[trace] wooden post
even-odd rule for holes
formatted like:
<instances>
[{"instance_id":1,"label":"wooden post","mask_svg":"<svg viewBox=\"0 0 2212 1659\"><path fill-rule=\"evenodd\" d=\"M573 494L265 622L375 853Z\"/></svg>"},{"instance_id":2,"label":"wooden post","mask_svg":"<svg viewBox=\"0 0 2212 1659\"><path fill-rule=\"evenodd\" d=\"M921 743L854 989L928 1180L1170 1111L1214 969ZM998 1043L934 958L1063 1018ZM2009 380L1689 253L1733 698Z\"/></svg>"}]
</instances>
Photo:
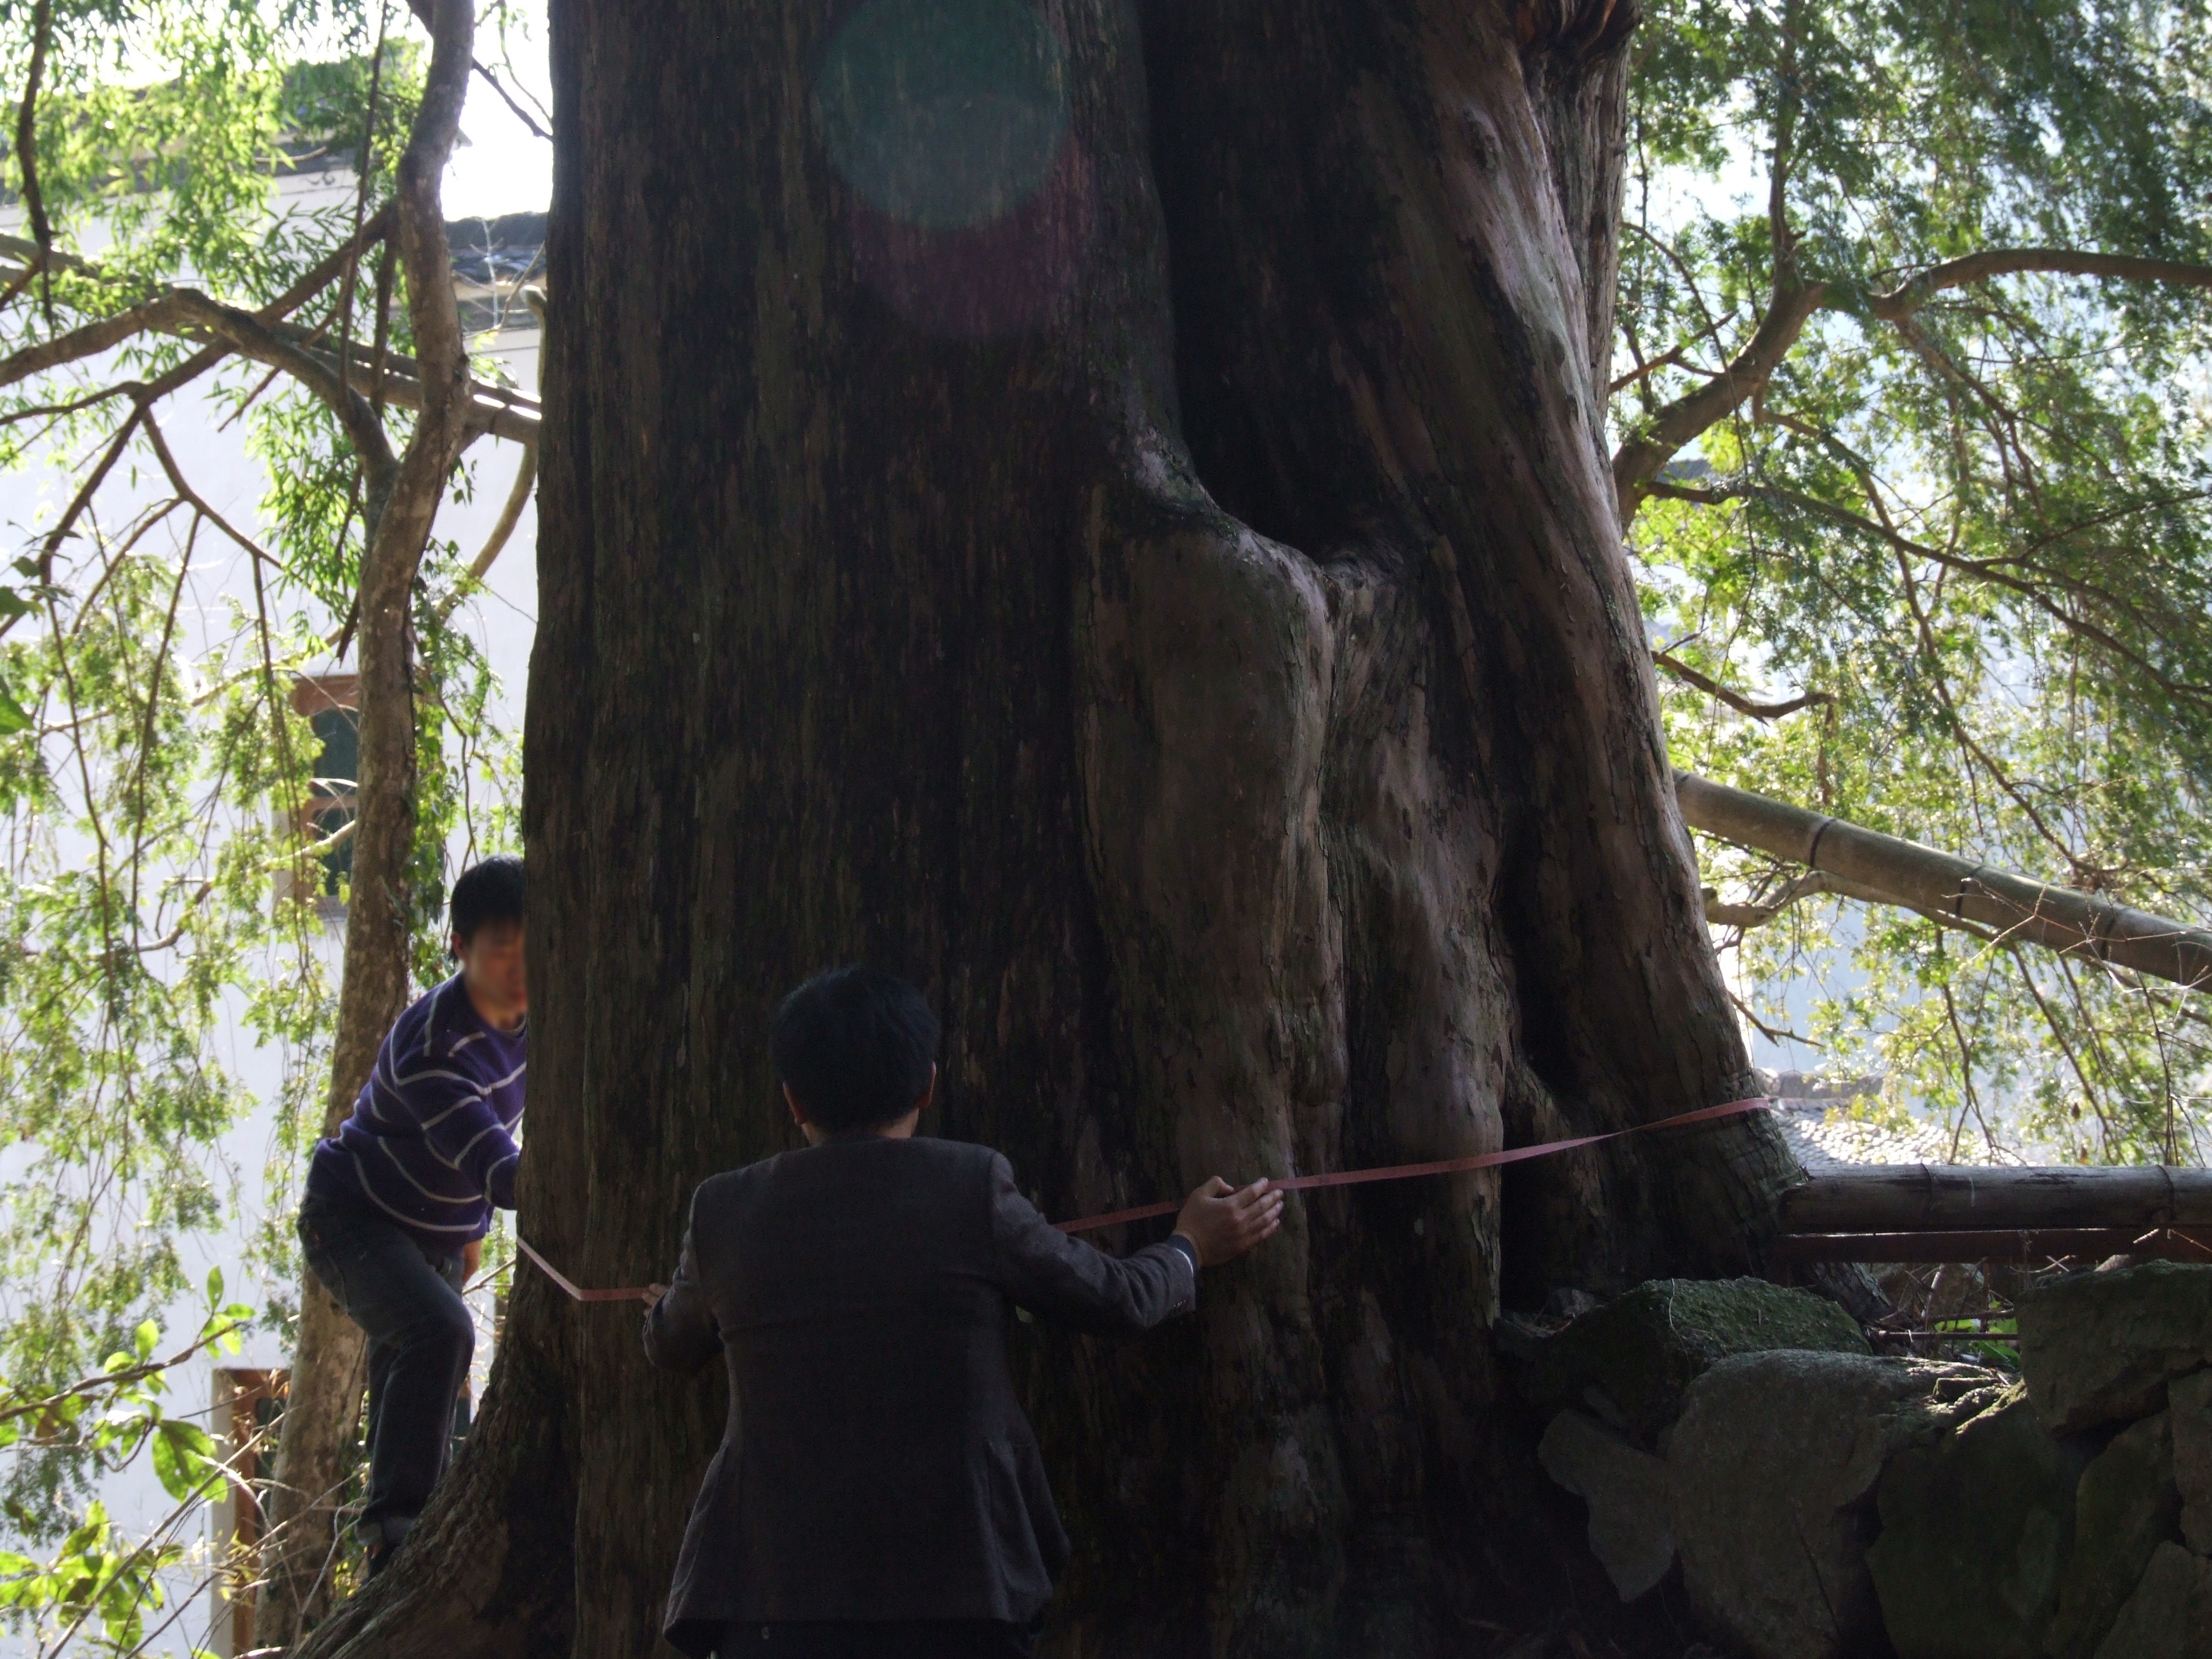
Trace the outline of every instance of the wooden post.
<instances>
[{"instance_id":1,"label":"wooden post","mask_svg":"<svg viewBox=\"0 0 2212 1659\"><path fill-rule=\"evenodd\" d=\"M221 1561L214 1583L215 1617L210 1627L210 1650L222 1659L254 1651L254 1586L260 1576L260 1543L264 1529L259 1489L264 1473L273 1458L274 1440L268 1432L283 1407L289 1381L288 1370L220 1367L214 1371L211 1425L219 1434L222 1455L230 1461L232 1473L221 1499L213 1505L211 1547Z\"/></svg>"}]
</instances>

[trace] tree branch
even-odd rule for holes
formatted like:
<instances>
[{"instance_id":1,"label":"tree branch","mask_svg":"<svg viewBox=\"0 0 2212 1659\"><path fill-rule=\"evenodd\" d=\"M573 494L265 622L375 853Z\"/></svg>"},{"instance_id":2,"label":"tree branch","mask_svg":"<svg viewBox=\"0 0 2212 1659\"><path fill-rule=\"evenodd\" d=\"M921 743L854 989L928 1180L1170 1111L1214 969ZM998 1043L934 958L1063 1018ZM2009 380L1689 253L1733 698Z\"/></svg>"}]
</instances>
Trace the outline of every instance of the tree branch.
<instances>
[{"instance_id":1,"label":"tree branch","mask_svg":"<svg viewBox=\"0 0 2212 1659\"><path fill-rule=\"evenodd\" d=\"M1783 263L1778 263L1778 278L1765 315L1748 341L1713 380L1678 398L1636 425L1613 459L1616 489L1624 525L1650 494L1651 481L1682 448L1765 386L1815 313L1825 308L1850 309L1853 295L1825 282L1798 283ZM1881 321L1906 323L1938 293L2007 275L2039 273L2212 288L2212 267L2175 261L2054 247L1984 250L1931 266L1893 290L1866 298L1864 309Z\"/></svg>"},{"instance_id":2,"label":"tree branch","mask_svg":"<svg viewBox=\"0 0 2212 1659\"><path fill-rule=\"evenodd\" d=\"M39 580L43 584L51 584L53 561L63 542L72 533L76 520L88 508L93 496L113 467L144 416L142 404L127 417L90 475L78 489L55 527L44 540L39 560ZM0 635L3 635L17 618L12 617L0 622Z\"/></svg>"},{"instance_id":3,"label":"tree branch","mask_svg":"<svg viewBox=\"0 0 2212 1659\"><path fill-rule=\"evenodd\" d=\"M1631 520L1662 468L1686 445L1763 387L1800 337L1806 324L1827 299L1827 284L1815 283L1778 289L1752 337L1713 380L1661 407L1657 413L1638 423L1613 458L1613 468L1622 522Z\"/></svg>"},{"instance_id":4,"label":"tree branch","mask_svg":"<svg viewBox=\"0 0 2212 1659\"><path fill-rule=\"evenodd\" d=\"M1828 895L1911 910L1945 927L1964 932L1987 944L1998 941L1997 933L1958 916L1922 908L1879 889L1824 871L1809 871L1794 879L1772 900L1733 904L1721 901L1712 890L1705 890L1704 911L1709 925L1735 927L1747 931L1770 922L1790 907L1808 897Z\"/></svg>"},{"instance_id":5,"label":"tree branch","mask_svg":"<svg viewBox=\"0 0 2212 1659\"><path fill-rule=\"evenodd\" d=\"M354 214L356 249L359 228L363 218L374 169L376 124L389 18L389 3L380 7L380 22L373 55L367 95L362 143L357 169L357 185ZM350 391L349 368L354 290L358 276L358 251L344 267L337 308L339 316L338 380L341 390Z\"/></svg>"},{"instance_id":6,"label":"tree branch","mask_svg":"<svg viewBox=\"0 0 2212 1659\"><path fill-rule=\"evenodd\" d=\"M398 190L399 253L406 274L422 396L422 422L439 435L436 447L460 440L460 416L469 400L469 364L453 295L453 280L441 197L441 179L456 138L472 63L473 13L458 0L415 1L433 38L433 58L410 142L401 159ZM424 448L418 441L410 453Z\"/></svg>"},{"instance_id":7,"label":"tree branch","mask_svg":"<svg viewBox=\"0 0 2212 1659\"><path fill-rule=\"evenodd\" d=\"M0 360L0 387L15 384L33 374L106 350L141 331L174 332L160 320L175 314L161 308L166 301L191 290L165 289L125 311ZM372 246L388 234L394 214L389 203L362 227L359 235L332 251L270 303L250 315L264 325L278 322L337 278L357 248ZM48 255L50 264L99 280L105 275L97 265L65 254ZM42 257L36 245L12 237L0 236L0 253L32 262ZM130 319L137 319L133 325L121 326Z\"/></svg>"},{"instance_id":8,"label":"tree branch","mask_svg":"<svg viewBox=\"0 0 2212 1659\"><path fill-rule=\"evenodd\" d=\"M281 572L284 565L234 526L191 488L184 477L150 412L142 408L138 416L160 465L178 495L255 560Z\"/></svg>"},{"instance_id":9,"label":"tree branch","mask_svg":"<svg viewBox=\"0 0 2212 1659\"><path fill-rule=\"evenodd\" d=\"M2034 273L2086 276L2212 289L2212 268L2183 262L2062 248L2033 247L1985 250L1935 265L1890 292L1872 297L1868 308L1883 320L1896 321L1910 316L1929 302L1937 292L1969 285L1999 276Z\"/></svg>"},{"instance_id":10,"label":"tree branch","mask_svg":"<svg viewBox=\"0 0 2212 1659\"><path fill-rule=\"evenodd\" d=\"M1760 703L1741 696L1679 660L1666 651L1654 651L1654 662L1678 678L1743 714L1763 720L1773 720L1809 706L1830 704L1836 701L1832 694L1814 690L1779 703Z\"/></svg>"},{"instance_id":11,"label":"tree branch","mask_svg":"<svg viewBox=\"0 0 2212 1659\"><path fill-rule=\"evenodd\" d=\"M0 1402L0 1422L47 1414L69 1400L128 1386L180 1365L241 1327L241 1322L225 1320L218 1325L211 1324L193 1343L167 1358L88 1376L52 1394L26 1401Z\"/></svg>"},{"instance_id":12,"label":"tree branch","mask_svg":"<svg viewBox=\"0 0 2212 1659\"><path fill-rule=\"evenodd\" d=\"M2033 582L1999 568L1996 562L1966 558L1911 539L1870 519L1816 498L1759 486L1725 485L1692 488L1654 483L1647 487L1647 495L1712 506L1730 500L1762 498L1796 507L1977 580L1986 581L2022 596L2071 634L2092 642L2135 668L2168 695L2193 702L2212 700L2212 687L2171 679L2142 653L2127 646L2108 629L2057 605ZM2118 595L2075 578L2055 579L2069 594L2132 616L2134 609Z\"/></svg>"},{"instance_id":13,"label":"tree branch","mask_svg":"<svg viewBox=\"0 0 2212 1659\"><path fill-rule=\"evenodd\" d=\"M1607 395L1615 394L1660 371L1671 367L1690 368L1683 361L1686 346L1678 344L1659 357L1639 362L1636 368L1608 383ZM1634 342L1631 331L1632 349Z\"/></svg>"},{"instance_id":14,"label":"tree branch","mask_svg":"<svg viewBox=\"0 0 2212 1659\"><path fill-rule=\"evenodd\" d=\"M193 290L176 290L164 302L176 305L182 319L197 324L242 355L286 371L326 404L337 417L373 478L397 465L387 435L367 399L348 384L341 368L243 311L221 304Z\"/></svg>"},{"instance_id":15,"label":"tree branch","mask_svg":"<svg viewBox=\"0 0 2212 1659\"><path fill-rule=\"evenodd\" d=\"M22 349L0 362L0 388L68 363L100 354L144 331L176 333L185 316L178 295L171 292Z\"/></svg>"},{"instance_id":16,"label":"tree branch","mask_svg":"<svg viewBox=\"0 0 2212 1659\"><path fill-rule=\"evenodd\" d=\"M441 618L450 615L463 596L482 582L511 537L535 487L538 452L535 444L526 447L513 485L498 520L466 574L439 610Z\"/></svg>"},{"instance_id":17,"label":"tree branch","mask_svg":"<svg viewBox=\"0 0 2212 1659\"><path fill-rule=\"evenodd\" d=\"M38 178L36 151L38 99L52 33L52 0L37 0L33 16L33 39L23 97L19 108L15 140L22 194L37 250L36 274L45 278L52 267L52 234ZM54 326L50 279L45 283L44 303L50 332Z\"/></svg>"},{"instance_id":18,"label":"tree branch","mask_svg":"<svg viewBox=\"0 0 2212 1659\"><path fill-rule=\"evenodd\" d=\"M526 110L509 92L495 74L481 62L472 60L472 71L485 80L499 95L511 111L537 138L550 142L552 137L529 112Z\"/></svg>"},{"instance_id":19,"label":"tree branch","mask_svg":"<svg viewBox=\"0 0 2212 1659\"><path fill-rule=\"evenodd\" d=\"M539 454L536 442L526 445L502 513L465 576L446 598L438 612L441 621L449 617L465 595L482 581L511 537L535 487ZM533 285L522 289L522 297L542 331L548 323L544 290ZM543 352L538 355L540 387L542 391Z\"/></svg>"},{"instance_id":20,"label":"tree branch","mask_svg":"<svg viewBox=\"0 0 2212 1659\"><path fill-rule=\"evenodd\" d=\"M162 332L193 341L212 332L222 343L211 353L202 353L145 388L149 396L164 395L234 352L285 369L337 411L358 447L365 435L344 413L348 404L335 395L340 386L339 357L316 331L280 320L317 290L304 281L258 313L226 306L196 289L173 289L125 312L0 361L0 387L113 347L138 332ZM506 388L471 380L461 425L464 439L483 431L518 442L534 442L539 426L538 401ZM423 394L417 362L355 343L345 354L350 367L370 368L372 380L386 400L403 408L420 409ZM324 262L321 287L337 276L344 250ZM0 236L0 253L27 246Z\"/></svg>"}]
</instances>

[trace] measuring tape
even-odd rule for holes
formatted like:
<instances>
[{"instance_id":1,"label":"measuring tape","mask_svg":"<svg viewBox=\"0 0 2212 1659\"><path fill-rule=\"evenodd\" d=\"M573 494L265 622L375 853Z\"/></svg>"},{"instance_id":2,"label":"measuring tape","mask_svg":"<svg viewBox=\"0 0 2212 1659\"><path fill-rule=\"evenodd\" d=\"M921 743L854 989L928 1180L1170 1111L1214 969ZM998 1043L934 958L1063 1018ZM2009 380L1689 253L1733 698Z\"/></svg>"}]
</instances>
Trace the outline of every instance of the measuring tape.
<instances>
[{"instance_id":1,"label":"measuring tape","mask_svg":"<svg viewBox=\"0 0 2212 1659\"><path fill-rule=\"evenodd\" d=\"M1607 1142L1632 1133L1717 1121L1771 1108L1773 1102L1766 1097L1734 1101L1614 1131L1456 1158L1285 1178L1269 1183L1274 1190L1301 1191L1461 1173L1514 1164ZM517 1238L518 1248L570 1297L579 1303L653 1301L653 1294L648 1288L585 1289L575 1285L526 1241ZM1075 1234L1179 1212L1184 1200L1174 1200L1054 1224L1063 1231Z\"/></svg>"}]
</instances>

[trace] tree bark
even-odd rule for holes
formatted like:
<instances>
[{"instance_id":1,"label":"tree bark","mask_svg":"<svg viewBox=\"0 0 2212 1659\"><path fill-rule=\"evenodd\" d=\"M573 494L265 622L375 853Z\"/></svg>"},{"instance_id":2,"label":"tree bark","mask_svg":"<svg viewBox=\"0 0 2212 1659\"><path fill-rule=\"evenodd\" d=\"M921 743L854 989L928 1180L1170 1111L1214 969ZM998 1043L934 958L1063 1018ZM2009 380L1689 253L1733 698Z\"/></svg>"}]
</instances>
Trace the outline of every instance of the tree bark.
<instances>
[{"instance_id":1,"label":"tree bark","mask_svg":"<svg viewBox=\"0 0 2212 1659\"><path fill-rule=\"evenodd\" d=\"M371 432L362 434L368 532L359 589L359 769L351 873L337 1035L323 1134L334 1135L370 1073L380 1042L410 1001L416 757L411 610L415 577L444 489L465 441L471 395L439 196L441 175L454 140L471 64L473 15L470 0L438 0L431 24L433 60L398 183L397 233L420 363L420 410L405 451L395 459ZM366 1371L362 1334L310 1271L302 1273L301 1319L271 1487L254 1639L263 1648L289 1648L322 1618L330 1602L337 1512L357 1457L357 1425Z\"/></svg>"},{"instance_id":2,"label":"tree bark","mask_svg":"<svg viewBox=\"0 0 2212 1659\"><path fill-rule=\"evenodd\" d=\"M586 1285L665 1278L699 1179L790 1145L762 1036L780 994L821 966L865 957L915 978L945 1017L939 1133L998 1145L1049 1213L1092 1212L1231 1177L1438 1158L1630 1125L1747 1093L1753 1079L1705 933L1601 447L1599 368L1615 234L1624 9L1379 0L1046 0L1042 46L1023 6L975 0L556 4L551 16L556 123L537 637L526 735L535 1080L521 1189L522 1234ZM1199 1317L1136 1344L1020 1328L1014 1362L1077 1546L1046 1646L1063 1655L1441 1656L1570 1609L1641 1642L1587 1556L1579 1511L1545 1480L1487 1334L1500 1305L1669 1272L1756 1271L1792 1164L1758 1115L1487 1175L1334 1193L1298 1205L1270 1248L1207 1279ZM687 1504L723 1422L720 1387L647 1372L629 1317L569 1304L525 1273L483 1423L400 1565L310 1645L313 1654L647 1654ZM1030 65L1023 118L965 149L942 53L997 31L981 62ZM929 40L881 87L842 27ZM925 130L953 149L902 171L896 137ZM1060 100L1066 126L1039 166L1019 152Z\"/></svg>"}]
</instances>

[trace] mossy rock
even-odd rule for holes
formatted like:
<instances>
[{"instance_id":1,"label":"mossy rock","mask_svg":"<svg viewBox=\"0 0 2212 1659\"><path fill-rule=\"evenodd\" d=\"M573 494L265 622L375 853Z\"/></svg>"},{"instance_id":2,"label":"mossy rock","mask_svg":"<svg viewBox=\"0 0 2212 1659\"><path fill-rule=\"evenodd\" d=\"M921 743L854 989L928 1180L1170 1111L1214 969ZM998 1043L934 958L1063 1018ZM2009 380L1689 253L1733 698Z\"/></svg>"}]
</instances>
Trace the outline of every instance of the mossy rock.
<instances>
[{"instance_id":1,"label":"mossy rock","mask_svg":"<svg viewBox=\"0 0 2212 1659\"><path fill-rule=\"evenodd\" d=\"M1755 1659L1859 1659L1881 1651L1881 1611L1866 1560L1875 1522L1867 1500L1894 1455L1935 1440L2003 1393L1997 1373L1958 1364L1785 1349L1724 1358L1690 1385L1666 1454L1674 1531L1686 1594L1702 1623L1728 1649Z\"/></svg>"},{"instance_id":2,"label":"mossy rock","mask_svg":"<svg viewBox=\"0 0 2212 1659\"><path fill-rule=\"evenodd\" d=\"M2212 1564L2169 1540L2159 1546L2146 1572L2096 1653L2095 1659L2212 1659Z\"/></svg>"},{"instance_id":3,"label":"mossy rock","mask_svg":"<svg viewBox=\"0 0 2212 1659\"><path fill-rule=\"evenodd\" d=\"M1741 1354L1783 1349L1868 1356L1872 1351L1858 1324L1844 1310L1816 1296L1749 1278L1729 1280L1651 1280L1575 1321L1543 1346L1527 1387L1539 1404L1552 1410L1571 1405L1590 1407L1646 1443L1679 1413L1688 1386L1720 1360Z\"/></svg>"},{"instance_id":4,"label":"mossy rock","mask_svg":"<svg viewBox=\"0 0 2212 1659\"><path fill-rule=\"evenodd\" d=\"M2176 1530L2180 1506L2173 1466L2170 1413L2163 1413L2125 1428L2083 1471L2077 1489L2075 1541L2049 1648L2057 1659L2091 1659L2141 1580L2156 1550Z\"/></svg>"},{"instance_id":5,"label":"mossy rock","mask_svg":"<svg viewBox=\"0 0 2212 1659\"><path fill-rule=\"evenodd\" d=\"M2023 1292L2016 1303L2021 1370L2035 1407L2047 1426L2062 1433L2147 1417L2165 1406L2167 1382L2212 1364L2212 1265L2156 1261L2119 1271L2069 1274Z\"/></svg>"},{"instance_id":6,"label":"mossy rock","mask_svg":"<svg viewBox=\"0 0 2212 1659\"><path fill-rule=\"evenodd\" d=\"M1901 1659L2036 1659L2043 1654L2075 1539L2075 1491L2081 1464L2039 1422L2022 1390L2015 1387L1930 1444L1901 1449L1886 1467L1875 1492L1881 1531L1866 1554L1886 1630Z\"/></svg>"},{"instance_id":7,"label":"mossy rock","mask_svg":"<svg viewBox=\"0 0 2212 1659\"><path fill-rule=\"evenodd\" d=\"M2179 1522L2184 1540L2197 1554L2212 1557L2212 1369L2171 1382L2168 1386L2169 1413L2176 1480L2182 1505Z\"/></svg>"}]
</instances>

